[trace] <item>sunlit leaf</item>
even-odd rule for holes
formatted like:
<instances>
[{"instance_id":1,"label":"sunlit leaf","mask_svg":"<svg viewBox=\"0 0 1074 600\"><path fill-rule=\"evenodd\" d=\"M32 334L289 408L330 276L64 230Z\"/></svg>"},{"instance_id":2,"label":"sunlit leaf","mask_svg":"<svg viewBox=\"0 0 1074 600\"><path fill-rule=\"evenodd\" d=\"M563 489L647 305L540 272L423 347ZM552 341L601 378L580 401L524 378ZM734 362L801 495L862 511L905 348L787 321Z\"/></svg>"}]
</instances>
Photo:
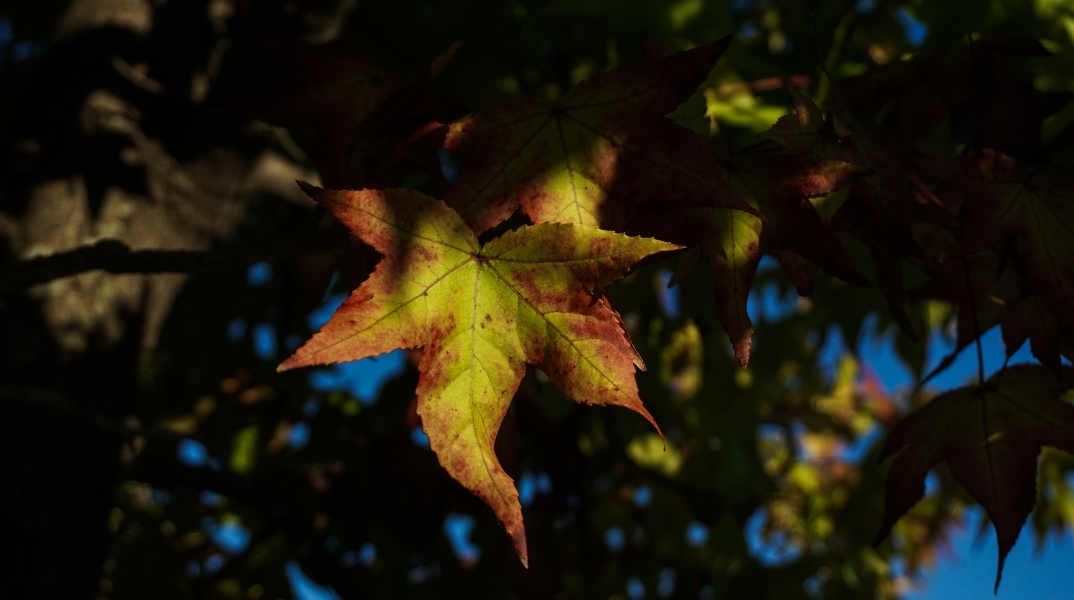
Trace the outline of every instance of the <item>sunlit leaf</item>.
<instances>
[{"instance_id":1,"label":"sunlit leaf","mask_svg":"<svg viewBox=\"0 0 1074 600\"><path fill-rule=\"evenodd\" d=\"M641 258L678 247L658 240L629 237L581 225L551 224L524 227L507 233L482 246L460 217L442 202L409 190L328 191L304 184L304 189L346 226L385 257L368 280L355 290L318 333L280 365L280 370L354 360L402 348L424 347L417 391L418 411L431 446L450 475L489 504L507 530L523 563L529 561L517 490L495 456L494 447L500 424L529 363L539 367L569 398L588 404L625 406L652 420L638 396L633 370L645 367L623 329L619 316L601 295L603 288L624 275Z\"/></svg>"}]
</instances>

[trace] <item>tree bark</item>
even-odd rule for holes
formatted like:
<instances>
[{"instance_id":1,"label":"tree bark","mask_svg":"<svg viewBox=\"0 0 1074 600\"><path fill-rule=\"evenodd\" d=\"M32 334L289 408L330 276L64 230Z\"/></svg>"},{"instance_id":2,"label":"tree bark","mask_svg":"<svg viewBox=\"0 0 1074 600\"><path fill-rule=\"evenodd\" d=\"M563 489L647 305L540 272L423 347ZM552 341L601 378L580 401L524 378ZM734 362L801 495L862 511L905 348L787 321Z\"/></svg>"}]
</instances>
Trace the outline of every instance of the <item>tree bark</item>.
<instances>
[{"instance_id":1,"label":"tree bark","mask_svg":"<svg viewBox=\"0 0 1074 600\"><path fill-rule=\"evenodd\" d=\"M127 257L196 257L235 228L252 194L300 196L293 180L305 171L269 150L275 139L271 129L202 108L215 83L233 30L244 24L312 38L330 38L352 1L309 2L318 10L301 7L289 20L284 2L248 4L221 0L73 0L58 21L43 57L5 67L0 95L13 112L1 115L3 163L0 167L0 272L34 257L83 252L95 244L124 249ZM123 479L124 436L94 425L95 418L121 423L136 417L139 367L154 347L189 268L160 274L144 264L114 273L69 268L64 277L37 276L38 286L0 296L0 382L50 390L69 400L75 411L57 410L55 405L0 397L0 528L4 598L97 598L110 543L109 522L118 483Z\"/></svg>"}]
</instances>

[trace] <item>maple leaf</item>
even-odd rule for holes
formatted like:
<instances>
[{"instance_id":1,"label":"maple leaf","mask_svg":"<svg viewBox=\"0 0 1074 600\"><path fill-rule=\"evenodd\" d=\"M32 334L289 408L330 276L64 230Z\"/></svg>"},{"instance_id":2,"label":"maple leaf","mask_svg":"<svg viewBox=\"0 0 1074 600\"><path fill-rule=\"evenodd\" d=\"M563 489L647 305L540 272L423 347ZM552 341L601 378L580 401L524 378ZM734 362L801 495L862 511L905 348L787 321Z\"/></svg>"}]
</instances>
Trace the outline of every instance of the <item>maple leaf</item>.
<instances>
[{"instance_id":1,"label":"maple leaf","mask_svg":"<svg viewBox=\"0 0 1074 600\"><path fill-rule=\"evenodd\" d=\"M833 124L826 121L819 107L810 99L794 86L787 84L785 88L791 100L792 112L780 117L770 129L756 135L760 138L770 140L795 155L806 155L821 159L836 159L851 163L850 152L842 147L842 141L837 133Z\"/></svg>"},{"instance_id":2,"label":"maple leaf","mask_svg":"<svg viewBox=\"0 0 1074 600\"><path fill-rule=\"evenodd\" d=\"M1068 101L1069 94L1035 90L1033 86L1013 79L1007 57L1044 57L1052 55L1037 39L1009 37L990 39L976 39L967 44L931 55L920 55L906 61L897 61L849 78L839 84L838 90L855 112L874 113L884 105L897 102L896 118L903 140L912 141L946 120L955 142L966 142L977 148L990 147L1021 157L1040 157L1039 133L1042 119Z\"/></svg>"},{"instance_id":3,"label":"maple leaf","mask_svg":"<svg viewBox=\"0 0 1074 600\"><path fill-rule=\"evenodd\" d=\"M922 225L952 224L953 217L942 202L931 190L920 173L920 167L911 160L912 150L903 142L893 139L879 128L868 123L849 124L849 115L835 116L828 121L814 102L789 84L787 89L792 101L793 112L781 117L771 129L757 136L775 143L795 155L811 157L817 160L856 165L864 172L849 188L841 188L811 200L826 222L831 220L837 228L854 233L869 244L879 286L887 301L894 319L911 338L916 340L916 335L905 311L901 258L926 259L928 254L921 246L919 230Z\"/></svg>"},{"instance_id":4,"label":"maple leaf","mask_svg":"<svg viewBox=\"0 0 1074 600\"><path fill-rule=\"evenodd\" d=\"M870 113L893 101L898 101L898 125L903 138L911 141L951 116L952 108L973 98L974 92L972 77L973 72L969 52L960 48L954 51L928 56L919 56L907 61L899 61L872 69L863 74L847 78L838 84L839 90L851 108L856 112Z\"/></svg>"},{"instance_id":5,"label":"maple leaf","mask_svg":"<svg viewBox=\"0 0 1074 600\"><path fill-rule=\"evenodd\" d=\"M411 82L400 76L380 71L360 46L344 39L317 45L281 38L261 37L258 44L267 56L262 62L269 64L240 74L240 84L233 84L215 99L224 111L254 117L273 125L291 128L311 128L314 132L314 152L318 173L332 187L370 187L383 185L386 171L404 156L415 141L442 124L438 117L445 108L429 90L430 78ZM457 43L434 61L431 76L436 77L457 49Z\"/></svg>"},{"instance_id":6,"label":"maple leaf","mask_svg":"<svg viewBox=\"0 0 1074 600\"><path fill-rule=\"evenodd\" d=\"M650 202L640 208L629 231L690 246L697 246L714 267L716 314L729 337L740 365L748 364L753 326L746 309L750 286L763 253L779 250L779 258L788 268L799 291L809 291L814 270L804 263L808 261L849 282L867 286L868 282L856 269L836 236L824 224L807 199L830 192L849 183L861 171L854 165L839 161L822 161L779 154L741 155L723 165L723 172L732 189L764 215L766 220L738 210L676 206Z\"/></svg>"},{"instance_id":7,"label":"maple leaf","mask_svg":"<svg viewBox=\"0 0 1074 600\"><path fill-rule=\"evenodd\" d=\"M932 276L932 281L913 290L911 295L921 298L935 298L956 304L958 310L956 345L951 354L940 362L932 373L937 373L951 365L958 353L994 325L1000 325L1008 359L1029 339L1032 355L1057 375L1060 371L1059 333L1061 329L1060 319L1049 311L1018 275L1024 268L1019 261L1003 260L995 253L984 253L962 259L950 260L939 264L925 263L921 265Z\"/></svg>"},{"instance_id":8,"label":"maple leaf","mask_svg":"<svg viewBox=\"0 0 1074 600\"><path fill-rule=\"evenodd\" d=\"M777 260L783 268L799 296L804 297L810 296L814 292L816 274L818 270L817 266L795 253L777 248L772 248L767 253Z\"/></svg>"},{"instance_id":9,"label":"maple leaf","mask_svg":"<svg viewBox=\"0 0 1074 600\"><path fill-rule=\"evenodd\" d=\"M432 448L451 476L484 500L505 526L523 563L528 561L518 492L493 453L497 431L529 362L542 370L568 397L587 404L624 406L638 412L656 426L638 397L634 368L645 368L615 313L601 291L647 255L680 248L657 240L638 238L574 224L548 224L524 227L506 233L482 246L464 221L444 203L414 191L395 190L330 191L302 183L302 188L356 235L385 257L366 281L353 292L321 330L280 365L279 370L360 359L400 348L426 348L418 365L417 409Z\"/></svg>"},{"instance_id":10,"label":"maple leaf","mask_svg":"<svg viewBox=\"0 0 1074 600\"><path fill-rule=\"evenodd\" d=\"M318 171L325 185L331 188L350 189L369 187L381 187L403 179L404 173L396 173L392 171L410 151L416 142L443 125L439 117L446 110L432 93L427 79L418 82L404 85L393 91L363 120L349 130L341 127L326 128L318 132L316 153Z\"/></svg>"},{"instance_id":11,"label":"maple leaf","mask_svg":"<svg viewBox=\"0 0 1074 600\"><path fill-rule=\"evenodd\" d=\"M894 139L871 123L856 124L846 141L854 157L850 160L872 169L873 173L856 181L834 222L836 228L853 233L869 245L879 287L886 300L893 319L912 340L917 341L917 334L906 312L902 260L923 261L930 259L931 247L922 244L921 228L953 225L955 219L942 200L935 195L925 181L921 170L912 160L913 149L908 144Z\"/></svg>"},{"instance_id":12,"label":"maple leaf","mask_svg":"<svg viewBox=\"0 0 1074 600\"><path fill-rule=\"evenodd\" d=\"M892 138L879 128L868 123L844 124L837 118L827 120L813 101L792 86L787 86L794 112L783 116L767 131L757 136L772 141L792 154L811 157L821 161L837 161L857 166L862 172L848 196L832 194L813 199L814 206L830 220L837 209L845 203L853 214L842 220L842 225L849 224L865 241L878 242L893 256L926 258L911 230L913 225L921 222L949 224L953 222L940 199L933 193L910 156L913 151L903 143ZM831 206L821 205L820 200L830 201Z\"/></svg>"},{"instance_id":13,"label":"maple leaf","mask_svg":"<svg viewBox=\"0 0 1074 600\"><path fill-rule=\"evenodd\" d=\"M1063 326L1063 321L1044 306L1038 295L1030 295L1009 307L1002 323L1002 335L1007 352L1008 358L1028 340L1030 345L1030 350L1033 356L1058 376L1061 371L1061 355L1060 336Z\"/></svg>"},{"instance_id":14,"label":"maple leaf","mask_svg":"<svg viewBox=\"0 0 1074 600\"><path fill-rule=\"evenodd\" d=\"M1035 502L1036 496L1037 460L1042 446L1051 446L1074 453L1074 405L1059 399L1074 383L1074 369L1064 366L1060 382L1041 365L1016 365L999 372L982 385L961 388L942 394L898 423L892 430L881 451L880 460L897 453L886 479L885 513L878 541L887 537L894 523L923 497L925 477L930 469L941 461L946 462L954 479L985 509L997 531L999 558L995 585L998 590L1004 562Z\"/></svg>"},{"instance_id":15,"label":"maple leaf","mask_svg":"<svg viewBox=\"0 0 1074 600\"><path fill-rule=\"evenodd\" d=\"M1074 303L1074 204L1068 196L1074 185L1074 175L1047 171L1031 172L1006 155L992 150L984 150L979 157L971 159L924 159L920 162L941 179L967 195L959 215L963 229L952 252L958 256L982 251L999 243L1012 234L1018 234L1024 241L1024 257L1028 279L1054 314L1065 314Z\"/></svg>"},{"instance_id":16,"label":"maple leaf","mask_svg":"<svg viewBox=\"0 0 1074 600\"><path fill-rule=\"evenodd\" d=\"M597 75L575 86L556 101L527 98L514 99L446 126L442 143L445 148L470 153L469 162L443 198L479 234L507 219L519 206L535 223L564 222L606 226L615 220L615 200L633 199L674 201L690 205L733 208L754 212L726 186L713 162L692 132L663 117L688 98L704 80L731 41L729 36L715 43L682 52L640 66Z\"/></svg>"},{"instance_id":17,"label":"maple leaf","mask_svg":"<svg viewBox=\"0 0 1074 600\"><path fill-rule=\"evenodd\" d=\"M274 125L295 128L313 127L319 130L343 130L348 132L364 119L394 90L405 82L401 77L382 73L359 45L344 39L318 45L282 38L265 36L258 40L266 56L259 71L243 74L243 89L231 91L236 96L229 103L232 107Z\"/></svg>"}]
</instances>

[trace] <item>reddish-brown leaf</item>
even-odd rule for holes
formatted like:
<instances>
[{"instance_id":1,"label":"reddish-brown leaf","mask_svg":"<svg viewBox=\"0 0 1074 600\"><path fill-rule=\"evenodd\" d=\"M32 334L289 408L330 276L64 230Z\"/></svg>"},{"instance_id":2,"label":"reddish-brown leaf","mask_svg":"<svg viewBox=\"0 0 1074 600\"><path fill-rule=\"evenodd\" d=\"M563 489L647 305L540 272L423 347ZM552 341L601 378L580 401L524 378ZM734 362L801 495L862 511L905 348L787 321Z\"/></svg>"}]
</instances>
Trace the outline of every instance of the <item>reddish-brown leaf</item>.
<instances>
[{"instance_id":1,"label":"reddish-brown leaf","mask_svg":"<svg viewBox=\"0 0 1074 600\"><path fill-rule=\"evenodd\" d=\"M858 123L847 128L846 124L826 121L818 107L794 87L788 86L794 112L779 119L774 127L759 136L770 140L796 155L857 166L863 173L846 195L835 193L813 200L819 209L837 228L855 233L869 245L881 291L888 303L893 317L907 335L916 340L916 334L905 311L901 261L907 258L924 260L937 244L937 240L923 235L922 227L951 224L953 219L943 202L931 191L912 159L912 148L869 123ZM922 248L921 241L925 241L930 248Z\"/></svg>"},{"instance_id":2,"label":"reddish-brown leaf","mask_svg":"<svg viewBox=\"0 0 1074 600\"><path fill-rule=\"evenodd\" d=\"M668 201L686 205L734 208L752 213L752 208L735 195L723 181L714 162L694 134L663 117L688 98L705 79L729 43L730 38L663 58L635 67L597 75L575 86L555 102L528 98L515 99L451 124L444 131L443 147L471 154L465 168L443 199L479 234L507 219L519 207L535 222L565 222L607 226L621 217L619 202L634 199Z\"/></svg>"},{"instance_id":3,"label":"reddish-brown leaf","mask_svg":"<svg viewBox=\"0 0 1074 600\"><path fill-rule=\"evenodd\" d=\"M402 78L380 72L362 48L352 42L341 40L319 45L281 38L262 38L261 42L268 54L268 63L274 65L273 72L264 74L264 78L254 77L249 83L251 89L239 96L236 108L274 125L296 128L339 129L350 131L367 116L395 89L405 82Z\"/></svg>"},{"instance_id":4,"label":"reddish-brown leaf","mask_svg":"<svg viewBox=\"0 0 1074 600\"><path fill-rule=\"evenodd\" d=\"M1074 368L1064 367L1060 381L1040 365L1017 365L999 372L982 385L963 388L942 394L897 424L891 432L881 452L882 458L897 454L891 465L886 482L885 513L878 539L885 539L896 521L923 497L925 476L938 462L946 462L954 478L987 512L997 532L999 552L996 586L998 590L1004 562L1036 500L1037 460L1042 446L1051 446L1074 453L1074 406L1059 398L1074 385Z\"/></svg>"},{"instance_id":5,"label":"reddish-brown leaf","mask_svg":"<svg viewBox=\"0 0 1074 600\"><path fill-rule=\"evenodd\" d=\"M349 189L387 186L402 180L405 173L394 173L393 169L409 153L416 142L442 125L441 115L447 111L443 105L431 92L428 81L421 81L401 86L392 92L368 116L352 128L332 127L317 131L317 157L318 171L324 183L330 188Z\"/></svg>"},{"instance_id":6,"label":"reddish-brown leaf","mask_svg":"<svg viewBox=\"0 0 1074 600\"><path fill-rule=\"evenodd\" d=\"M753 325L747 311L747 302L751 283L762 255L773 250L783 250L781 262L790 263L791 254L845 280L860 285L868 285L867 280L857 271L839 240L824 224L808 200L848 184L861 171L848 163L774 154L742 155L724 165L724 175L733 190L762 213L765 220L737 210L689 207L653 203L641 206L630 227L630 231L689 246L700 246L702 253L714 266L716 313L733 345L736 357L743 367L748 363ZM791 263L796 283L800 290L809 291L811 276L809 268L803 264Z\"/></svg>"},{"instance_id":7,"label":"reddish-brown leaf","mask_svg":"<svg viewBox=\"0 0 1074 600\"><path fill-rule=\"evenodd\" d=\"M981 251L996 245L1012 234L1020 235L1024 243L1024 259L1030 284L1040 295L1042 301L1056 314L1063 314L1074 305L1074 205L1069 192L1074 188L1074 174L1043 170L1031 172L1009 157L995 151L985 150L979 157L968 159L930 159L921 161L923 165L953 187L965 193L965 201L959 215L963 229L952 252L963 255Z\"/></svg>"}]
</instances>

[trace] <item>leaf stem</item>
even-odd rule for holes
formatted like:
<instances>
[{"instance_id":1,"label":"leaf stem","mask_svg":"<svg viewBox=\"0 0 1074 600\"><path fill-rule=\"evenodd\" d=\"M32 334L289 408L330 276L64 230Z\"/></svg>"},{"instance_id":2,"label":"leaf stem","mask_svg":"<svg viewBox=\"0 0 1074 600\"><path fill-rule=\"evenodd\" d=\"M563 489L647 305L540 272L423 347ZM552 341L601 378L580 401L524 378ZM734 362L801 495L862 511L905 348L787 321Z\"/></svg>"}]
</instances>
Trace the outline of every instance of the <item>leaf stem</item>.
<instances>
[{"instance_id":1,"label":"leaf stem","mask_svg":"<svg viewBox=\"0 0 1074 600\"><path fill-rule=\"evenodd\" d=\"M994 377L994 380L992 384L993 388L997 388L1000 384L1002 377L1006 370L1011 356L1007 355L1004 360L1003 364L1000 369Z\"/></svg>"},{"instance_id":2,"label":"leaf stem","mask_svg":"<svg viewBox=\"0 0 1074 600\"><path fill-rule=\"evenodd\" d=\"M823 61L820 60L819 33L814 18L815 54L815 60L822 69L827 70L833 69L837 63L842 52L843 45L848 32L855 17L856 12L852 7L844 15L836 27L832 35L832 44L827 55ZM817 82L817 86L813 100L822 107L832 89L832 81L822 73Z\"/></svg>"},{"instance_id":3,"label":"leaf stem","mask_svg":"<svg viewBox=\"0 0 1074 600\"><path fill-rule=\"evenodd\" d=\"M980 338L982 333L980 329L976 300L972 284L970 271L967 259L964 256L960 258L961 261L970 299L969 305L974 329L975 340L978 362L978 372L979 384L983 384L985 380L982 343Z\"/></svg>"}]
</instances>

